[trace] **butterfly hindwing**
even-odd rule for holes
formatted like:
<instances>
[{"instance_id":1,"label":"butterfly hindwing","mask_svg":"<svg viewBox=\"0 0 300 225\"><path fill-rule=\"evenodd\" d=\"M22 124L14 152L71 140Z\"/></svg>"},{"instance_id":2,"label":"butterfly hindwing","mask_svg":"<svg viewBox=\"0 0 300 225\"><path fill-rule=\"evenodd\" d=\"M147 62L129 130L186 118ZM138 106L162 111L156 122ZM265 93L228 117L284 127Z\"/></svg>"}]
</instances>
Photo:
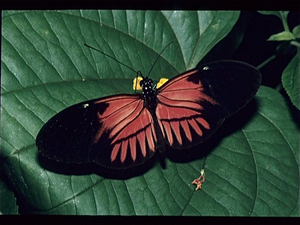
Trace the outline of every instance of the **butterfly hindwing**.
<instances>
[{"instance_id":1,"label":"butterfly hindwing","mask_svg":"<svg viewBox=\"0 0 300 225\"><path fill-rule=\"evenodd\" d=\"M140 95L118 95L84 102L70 107L57 114L45 124L38 135L36 142L39 150L42 155L46 157L60 162L75 163L94 162L105 167L118 169L131 167L142 163L154 155L157 140L153 125L152 117L149 112L144 106Z\"/></svg>"},{"instance_id":2,"label":"butterfly hindwing","mask_svg":"<svg viewBox=\"0 0 300 225\"><path fill-rule=\"evenodd\" d=\"M225 118L233 114L248 103L254 96L260 84L261 79L258 71L253 67L245 63L230 61L220 61L215 63L211 63L201 67L186 72L170 80L161 87L158 91L158 102L156 110L156 114L160 128L167 144L175 148L186 148L201 143L211 136L217 128L221 126Z\"/></svg>"}]
</instances>

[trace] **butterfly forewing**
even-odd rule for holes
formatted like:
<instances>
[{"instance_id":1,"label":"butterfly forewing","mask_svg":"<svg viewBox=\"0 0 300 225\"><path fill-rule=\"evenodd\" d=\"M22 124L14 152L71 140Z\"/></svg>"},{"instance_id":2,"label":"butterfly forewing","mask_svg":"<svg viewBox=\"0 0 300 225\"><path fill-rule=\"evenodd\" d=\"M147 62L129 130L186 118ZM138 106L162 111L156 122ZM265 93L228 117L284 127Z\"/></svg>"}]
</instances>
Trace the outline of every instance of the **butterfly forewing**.
<instances>
[{"instance_id":1,"label":"butterfly forewing","mask_svg":"<svg viewBox=\"0 0 300 225\"><path fill-rule=\"evenodd\" d=\"M245 63L230 61L220 61L222 62L211 63L196 69L191 70L172 79L162 86L158 91L158 104L156 110L156 114L160 128L167 144L175 148L186 148L201 143L211 136L215 131L223 123L224 119L233 114L248 103L254 96L260 84L261 80L259 72L253 67Z\"/></svg>"},{"instance_id":2,"label":"butterfly forewing","mask_svg":"<svg viewBox=\"0 0 300 225\"><path fill-rule=\"evenodd\" d=\"M194 80L201 79L202 83L208 85L213 97L222 107L222 113L225 118L235 113L240 109L244 107L255 95L261 83L261 76L258 70L254 67L246 63L241 62L237 61L217 61L203 66L199 76L191 76L191 80L196 79Z\"/></svg>"},{"instance_id":3,"label":"butterfly forewing","mask_svg":"<svg viewBox=\"0 0 300 225\"><path fill-rule=\"evenodd\" d=\"M39 133L36 143L41 154L47 157L61 162L74 163L94 162L105 167L118 169L130 167L137 165L144 162L154 155L157 140L151 115L144 105L140 95L117 95L114 96L93 100L75 105L68 108L59 113L46 123Z\"/></svg>"}]
</instances>

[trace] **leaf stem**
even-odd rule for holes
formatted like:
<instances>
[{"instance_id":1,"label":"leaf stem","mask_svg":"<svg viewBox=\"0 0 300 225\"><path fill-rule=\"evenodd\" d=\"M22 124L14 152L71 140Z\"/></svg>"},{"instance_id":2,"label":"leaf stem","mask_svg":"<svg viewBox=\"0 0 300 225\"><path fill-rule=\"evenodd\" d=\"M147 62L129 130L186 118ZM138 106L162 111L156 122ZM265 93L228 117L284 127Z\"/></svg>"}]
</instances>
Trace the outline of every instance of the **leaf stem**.
<instances>
[{"instance_id":1,"label":"leaf stem","mask_svg":"<svg viewBox=\"0 0 300 225\"><path fill-rule=\"evenodd\" d=\"M295 46L299 48L300 47L300 43L296 41L291 41L290 44Z\"/></svg>"},{"instance_id":2,"label":"leaf stem","mask_svg":"<svg viewBox=\"0 0 300 225\"><path fill-rule=\"evenodd\" d=\"M287 21L287 19L282 11L279 11L280 15L281 15L281 19L283 24L284 30L290 32L289 27Z\"/></svg>"},{"instance_id":3,"label":"leaf stem","mask_svg":"<svg viewBox=\"0 0 300 225\"><path fill-rule=\"evenodd\" d=\"M276 58L276 55L273 55L267 59L259 65L257 67L258 71L259 70L271 61Z\"/></svg>"}]
</instances>

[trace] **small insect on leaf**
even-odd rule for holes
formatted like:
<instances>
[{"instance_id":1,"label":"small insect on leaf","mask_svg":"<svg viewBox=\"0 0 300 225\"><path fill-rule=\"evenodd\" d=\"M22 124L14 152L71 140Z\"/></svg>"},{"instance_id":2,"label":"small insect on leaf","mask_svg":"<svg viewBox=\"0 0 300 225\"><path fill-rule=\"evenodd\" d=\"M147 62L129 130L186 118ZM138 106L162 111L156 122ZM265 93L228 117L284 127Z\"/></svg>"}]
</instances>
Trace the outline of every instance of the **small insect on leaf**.
<instances>
[{"instance_id":1,"label":"small insect on leaf","mask_svg":"<svg viewBox=\"0 0 300 225\"><path fill-rule=\"evenodd\" d=\"M205 180L205 175L204 170L203 168L200 172L200 177L196 179L191 183L196 185L196 189L195 189L196 191L202 188L202 184L203 184Z\"/></svg>"}]
</instances>

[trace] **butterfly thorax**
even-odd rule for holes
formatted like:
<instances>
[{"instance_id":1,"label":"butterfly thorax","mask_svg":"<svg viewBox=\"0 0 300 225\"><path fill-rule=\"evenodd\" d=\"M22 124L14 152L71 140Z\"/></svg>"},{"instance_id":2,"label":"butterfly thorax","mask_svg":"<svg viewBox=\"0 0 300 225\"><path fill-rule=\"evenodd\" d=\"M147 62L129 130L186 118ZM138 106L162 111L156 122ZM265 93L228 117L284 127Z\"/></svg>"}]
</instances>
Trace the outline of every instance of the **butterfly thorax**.
<instances>
[{"instance_id":1,"label":"butterfly thorax","mask_svg":"<svg viewBox=\"0 0 300 225\"><path fill-rule=\"evenodd\" d=\"M148 79L147 77L140 81L140 84L142 88L142 93L146 107L150 109L155 109L157 104L157 99L156 95L157 95L156 89L153 85L153 83L152 79Z\"/></svg>"}]
</instances>

